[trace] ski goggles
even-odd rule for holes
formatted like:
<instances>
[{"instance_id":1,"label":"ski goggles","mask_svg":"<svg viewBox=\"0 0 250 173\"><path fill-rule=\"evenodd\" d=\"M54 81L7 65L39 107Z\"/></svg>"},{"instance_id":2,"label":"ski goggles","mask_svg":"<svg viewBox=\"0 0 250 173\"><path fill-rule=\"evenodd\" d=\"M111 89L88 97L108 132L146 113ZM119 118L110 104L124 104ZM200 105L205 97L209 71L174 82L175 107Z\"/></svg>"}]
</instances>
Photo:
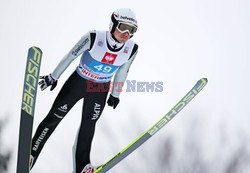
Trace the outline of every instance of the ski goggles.
<instances>
[{"instance_id":1,"label":"ski goggles","mask_svg":"<svg viewBox=\"0 0 250 173\"><path fill-rule=\"evenodd\" d=\"M116 28L117 28L119 32L123 33L127 32L131 35L132 35L137 31L137 27L136 26L125 23L120 22L117 26Z\"/></svg>"}]
</instances>

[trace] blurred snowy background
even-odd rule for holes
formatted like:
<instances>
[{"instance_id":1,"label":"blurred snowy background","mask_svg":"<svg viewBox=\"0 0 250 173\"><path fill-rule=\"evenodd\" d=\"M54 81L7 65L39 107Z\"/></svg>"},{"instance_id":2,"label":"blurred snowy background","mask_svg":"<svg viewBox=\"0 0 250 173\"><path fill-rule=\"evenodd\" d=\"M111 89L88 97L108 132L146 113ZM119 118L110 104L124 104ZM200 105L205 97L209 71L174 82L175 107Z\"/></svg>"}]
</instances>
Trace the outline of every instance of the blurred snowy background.
<instances>
[{"instance_id":1,"label":"blurred snowy background","mask_svg":"<svg viewBox=\"0 0 250 173\"><path fill-rule=\"evenodd\" d=\"M96 133L93 143L91 156L94 166L104 163L156 122L161 117L202 77L207 77L209 82L202 92L176 117L169 124L137 150L109 172L112 173L133 173L142 172L153 173L157 172L166 173L245 173L250 171L250 113L249 109L250 83L250 0L189 0L119 1L115 0L97 1L73 0L69 1L29 0L0 0L0 39L1 59L0 68L1 72L0 101L0 172L12 173L16 171L17 154L21 101L26 60L28 48L34 45L39 47L44 51L40 75L49 74L68 51L87 31L92 29L107 30L109 25L111 13L119 7L129 7L136 12L139 24L138 32L133 38L139 45L139 53L131 68L128 79L132 80L154 82L162 80L164 89L162 93L152 92L128 92L121 95L121 101L116 110L106 107L97 125ZM57 128L47 143L31 173L47 173L56 172L67 173L72 171L72 147L81 116L82 101L79 101ZM38 90L34 130L47 113L58 92L62 85L78 64L80 58L77 58L60 78L58 87L52 92L48 90L42 92ZM2 167L8 167L5 172Z\"/></svg>"}]
</instances>

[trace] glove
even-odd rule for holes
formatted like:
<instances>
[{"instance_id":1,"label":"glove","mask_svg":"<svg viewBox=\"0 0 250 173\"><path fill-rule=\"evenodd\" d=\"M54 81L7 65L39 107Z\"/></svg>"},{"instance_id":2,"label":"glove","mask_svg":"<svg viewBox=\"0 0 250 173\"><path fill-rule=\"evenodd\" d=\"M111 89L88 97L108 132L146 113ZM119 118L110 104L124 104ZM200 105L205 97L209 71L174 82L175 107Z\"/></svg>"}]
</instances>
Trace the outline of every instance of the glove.
<instances>
[{"instance_id":1,"label":"glove","mask_svg":"<svg viewBox=\"0 0 250 173\"><path fill-rule=\"evenodd\" d=\"M113 107L113 109L115 109L119 102L120 101L119 98L117 98L113 96L110 94L110 96L107 102L109 104L107 105Z\"/></svg>"},{"instance_id":2,"label":"glove","mask_svg":"<svg viewBox=\"0 0 250 173\"><path fill-rule=\"evenodd\" d=\"M38 84L39 84L42 91L47 88L47 87L51 85L50 91L52 91L57 85L57 80L53 78L54 77L50 74L45 76L40 76L39 78L40 80Z\"/></svg>"}]
</instances>

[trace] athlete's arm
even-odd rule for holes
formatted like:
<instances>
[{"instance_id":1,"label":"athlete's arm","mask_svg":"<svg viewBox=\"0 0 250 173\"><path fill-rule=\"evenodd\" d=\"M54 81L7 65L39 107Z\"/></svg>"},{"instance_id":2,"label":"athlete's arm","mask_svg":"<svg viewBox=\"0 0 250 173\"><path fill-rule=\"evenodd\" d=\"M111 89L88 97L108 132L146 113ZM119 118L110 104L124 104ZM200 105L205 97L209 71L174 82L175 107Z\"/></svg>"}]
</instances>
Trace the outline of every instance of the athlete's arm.
<instances>
[{"instance_id":1,"label":"athlete's arm","mask_svg":"<svg viewBox=\"0 0 250 173\"><path fill-rule=\"evenodd\" d=\"M91 31L89 32L88 32L83 36L81 38L74 46L63 58L59 63L52 73L52 77L57 80L66 69L71 63L74 59L75 59L81 54L85 51L90 48L91 42L91 36L89 35L95 31Z\"/></svg>"},{"instance_id":2,"label":"athlete's arm","mask_svg":"<svg viewBox=\"0 0 250 173\"><path fill-rule=\"evenodd\" d=\"M122 85L120 84L124 84L125 81L127 77L129 70L130 67L137 54L138 50L138 46L136 43L133 49L132 53L129 60L119 68L115 75L114 79L113 83L114 81L113 87L114 87L112 92L111 95L117 98L119 98L119 96L121 92L120 90L122 89Z\"/></svg>"}]
</instances>

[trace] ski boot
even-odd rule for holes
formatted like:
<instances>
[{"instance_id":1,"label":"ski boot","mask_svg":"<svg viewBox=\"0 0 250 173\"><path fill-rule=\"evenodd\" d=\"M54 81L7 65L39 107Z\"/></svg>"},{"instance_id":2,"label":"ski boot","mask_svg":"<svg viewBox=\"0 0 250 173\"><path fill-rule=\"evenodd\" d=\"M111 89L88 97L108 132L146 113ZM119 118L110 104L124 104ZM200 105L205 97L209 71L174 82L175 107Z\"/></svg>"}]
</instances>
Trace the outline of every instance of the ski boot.
<instances>
[{"instance_id":1,"label":"ski boot","mask_svg":"<svg viewBox=\"0 0 250 173\"><path fill-rule=\"evenodd\" d=\"M89 163L89 164L86 165L81 172L82 173L93 173L95 171L95 167Z\"/></svg>"},{"instance_id":2,"label":"ski boot","mask_svg":"<svg viewBox=\"0 0 250 173\"><path fill-rule=\"evenodd\" d=\"M37 159L38 158L31 155L30 156L30 163L29 161L30 167L30 171L32 169Z\"/></svg>"}]
</instances>

